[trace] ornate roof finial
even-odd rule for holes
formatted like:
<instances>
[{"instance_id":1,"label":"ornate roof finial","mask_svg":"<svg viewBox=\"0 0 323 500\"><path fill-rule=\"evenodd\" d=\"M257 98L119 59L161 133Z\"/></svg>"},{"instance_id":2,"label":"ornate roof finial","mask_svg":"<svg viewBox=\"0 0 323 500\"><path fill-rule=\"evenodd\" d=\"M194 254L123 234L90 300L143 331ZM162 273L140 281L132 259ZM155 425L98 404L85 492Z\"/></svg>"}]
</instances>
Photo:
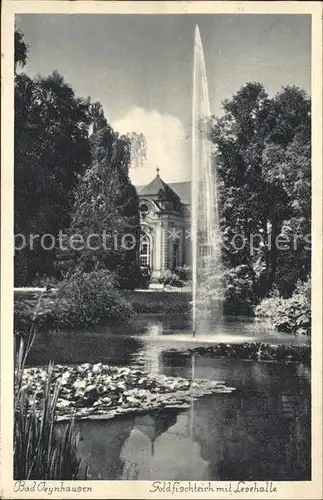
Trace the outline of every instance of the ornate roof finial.
<instances>
[{"instance_id":1,"label":"ornate roof finial","mask_svg":"<svg viewBox=\"0 0 323 500\"><path fill-rule=\"evenodd\" d=\"M160 168L158 167L156 168L157 176L159 177Z\"/></svg>"}]
</instances>

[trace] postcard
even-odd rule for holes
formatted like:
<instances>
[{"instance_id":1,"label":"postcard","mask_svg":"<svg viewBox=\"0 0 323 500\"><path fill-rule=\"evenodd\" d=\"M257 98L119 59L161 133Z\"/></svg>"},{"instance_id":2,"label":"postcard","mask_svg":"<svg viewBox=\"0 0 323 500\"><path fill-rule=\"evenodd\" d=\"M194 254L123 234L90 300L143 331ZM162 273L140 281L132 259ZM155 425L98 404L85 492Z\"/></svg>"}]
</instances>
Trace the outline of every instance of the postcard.
<instances>
[{"instance_id":1,"label":"postcard","mask_svg":"<svg viewBox=\"0 0 323 500\"><path fill-rule=\"evenodd\" d=\"M1 494L3 498L98 498L102 499L227 498L322 499L322 3L314 2L39 1L6 0L2 12L2 263L1 435Z\"/></svg>"}]
</instances>

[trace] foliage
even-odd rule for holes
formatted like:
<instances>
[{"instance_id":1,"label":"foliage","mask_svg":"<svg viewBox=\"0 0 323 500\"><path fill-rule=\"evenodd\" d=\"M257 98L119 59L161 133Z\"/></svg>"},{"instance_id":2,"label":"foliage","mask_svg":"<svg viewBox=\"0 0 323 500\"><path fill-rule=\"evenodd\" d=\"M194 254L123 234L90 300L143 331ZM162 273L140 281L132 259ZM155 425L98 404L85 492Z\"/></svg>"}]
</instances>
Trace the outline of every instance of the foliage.
<instances>
[{"instance_id":1,"label":"foliage","mask_svg":"<svg viewBox=\"0 0 323 500\"><path fill-rule=\"evenodd\" d=\"M299 362L310 364L311 358L311 346L307 344L303 345L284 344L278 345L273 345L257 342L246 342L237 344L220 343L208 346L201 346L187 350L192 354L194 353L213 358L223 358L240 359L258 361L266 361Z\"/></svg>"},{"instance_id":2,"label":"foliage","mask_svg":"<svg viewBox=\"0 0 323 500\"><path fill-rule=\"evenodd\" d=\"M311 282L309 278L307 281L303 282L299 281L292 296L288 299L282 298L277 292L270 297L263 300L256 308L255 312L257 316L266 317L272 321L274 327L281 331L289 333L311 335Z\"/></svg>"},{"instance_id":3,"label":"foliage","mask_svg":"<svg viewBox=\"0 0 323 500\"><path fill-rule=\"evenodd\" d=\"M310 213L308 200L311 196L311 133L310 100L304 92L296 87L286 87L270 100L263 86L258 83L247 83L231 99L223 102L224 116L218 119L212 117L210 124L210 138L216 147L214 156L219 182L221 228L223 237L223 260L228 269L242 265L263 267L255 287L258 298L267 295L280 278L280 293L291 293L298 279L308 272L310 260L310 252L305 249L305 238L310 230ZM287 254L280 251L275 242L289 221L293 221L294 233L300 240L297 250L291 248ZM282 279L283 270L286 264L286 257L295 271L289 286ZM243 248L239 248L242 244L242 239L246 240ZM251 244L254 236L255 242Z\"/></svg>"},{"instance_id":4,"label":"foliage","mask_svg":"<svg viewBox=\"0 0 323 500\"><path fill-rule=\"evenodd\" d=\"M151 281L151 273L150 268L145 267L140 269L140 278L138 282L137 283L137 287L135 288L142 289L148 289Z\"/></svg>"},{"instance_id":5,"label":"foliage","mask_svg":"<svg viewBox=\"0 0 323 500\"><path fill-rule=\"evenodd\" d=\"M253 313L253 306L255 299L254 288L255 274L253 268L245 264L238 265L240 266L229 268L224 268L220 271L212 266L208 269L202 271L198 277L199 288L198 293L198 300L203 304L213 308L216 307L217 302L223 300L223 310L225 314L234 315L248 315Z\"/></svg>"},{"instance_id":6,"label":"foliage","mask_svg":"<svg viewBox=\"0 0 323 500\"><path fill-rule=\"evenodd\" d=\"M74 480L79 478L81 463L78 450L79 436L75 429L73 416L69 421L63 432L59 434L56 427L57 419L57 401L60 389L59 383L55 381L53 364L49 365L44 389L33 393L32 400L27 395L27 388L23 383L23 375L26 359L33 342L33 336L31 333L25 346L21 339L16 359L15 393L14 406L14 479L19 480ZM87 475L86 471L85 480Z\"/></svg>"},{"instance_id":7,"label":"foliage","mask_svg":"<svg viewBox=\"0 0 323 500\"><path fill-rule=\"evenodd\" d=\"M184 280L180 278L176 271L172 271L169 269L162 273L161 277L158 278L158 282L163 285L166 286L181 288L185 286L186 284Z\"/></svg>"},{"instance_id":8,"label":"foliage","mask_svg":"<svg viewBox=\"0 0 323 500\"><path fill-rule=\"evenodd\" d=\"M174 297L173 301L155 300L150 301L145 303L133 301L132 306L136 313L149 314L183 314L191 312L191 304L187 301L181 301Z\"/></svg>"},{"instance_id":9,"label":"foliage","mask_svg":"<svg viewBox=\"0 0 323 500\"><path fill-rule=\"evenodd\" d=\"M32 283L33 288L34 287L41 287L49 289L54 288L56 288L59 284L59 280L54 277L45 275L41 276L38 273Z\"/></svg>"},{"instance_id":10,"label":"foliage","mask_svg":"<svg viewBox=\"0 0 323 500\"><path fill-rule=\"evenodd\" d=\"M148 291L132 292L124 292L125 297L130 303L133 309L137 313L153 313L157 314L170 313L178 314L191 312L191 301L192 297L191 293L182 291L173 291L169 290L159 291L146 290Z\"/></svg>"},{"instance_id":11,"label":"foliage","mask_svg":"<svg viewBox=\"0 0 323 500\"><path fill-rule=\"evenodd\" d=\"M27 57L28 47L24 41L23 36L23 35L20 30L15 30L14 37L14 52L15 72L18 66L23 67L25 66Z\"/></svg>"},{"instance_id":12,"label":"foliage","mask_svg":"<svg viewBox=\"0 0 323 500\"><path fill-rule=\"evenodd\" d=\"M254 274L253 269L246 265L241 265L225 271L223 275L224 305L224 312L227 314L252 314L253 310L253 305L255 301L254 290Z\"/></svg>"},{"instance_id":13,"label":"foliage","mask_svg":"<svg viewBox=\"0 0 323 500\"><path fill-rule=\"evenodd\" d=\"M17 284L29 283L35 278L37 270L40 274L54 274L55 250L45 250L40 243L40 236L49 233L56 239L59 232L70 225L70 214L73 203L73 190L76 185L78 175L83 174L90 161L90 150L88 141L89 111L89 101L76 97L72 88L67 84L59 73L53 72L51 76L31 78L24 74L15 75L15 170L15 234L24 234L27 242L26 248L17 252L15 256L16 272L15 280ZM31 244L31 234L39 236ZM50 245L50 239L45 243Z\"/></svg>"},{"instance_id":14,"label":"foliage","mask_svg":"<svg viewBox=\"0 0 323 500\"><path fill-rule=\"evenodd\" d=\"M277 290L274 290L270 296L263 299L255 308L255 315L259 317L266 318L272 320L276 314L278 309L282 308L284 303L284 299L280 296Z\"/></svg>"},{"instance_id":15,"label":"foliage","mask_svg":"<svg viewBox=\"0 0 323 500\"><path fill-rule=\"evenodd\" d=\"M61 328L70 329L89 325L106 324L127 319L133 314L132 307L122 297L116 289L116 278L112 273L106 270L97 270L86 273L84 272L77 272L68 277L60 283L52 312L54 316L56 325Z\"/></svg>"},{"instance_id":16,"label":"foliage","mask_svg":"<svg viewBox=\"0 0 323 500\"><path fill-rule=\"evenodd\" d=\"M163 408L166 404L181 408L188 398L201 396L207 392L211 393L224 392L230 392L234 389L228 387L222 382L199 380L192 381L185 378L161 377L155 377L137 369L123 368L106 365L100 362L95 364L85 363L78 365L69 365L61 366L56 371L55 376L60 379L62 387L58 402L58 414L65 419L71 414L71 408L75 409L75 416L81 418L99 416L109 418L140 411L151 411ZM28 388L32 390L43 387L44 370L40 367L26 370L24 379Z\"/></svg>"},{"instance_id":17,"label":"foliage","mask_svg":"<svg viewBox=\"0 0 323 500\"><path fill-rule=\"evenodd\" d=\"M104 115L103 107L102 106L100 102L96 102L92 104L91 104L89 109L91 118L92 120L92 133L94 134L101 130L103 128L107 126L107 121Z\"/></svg>"},{"instance_id":18,"label":"foliage","mask_svg":"<svg viewBox=\"0 0 323 500\"><path fill-rule=\"evenodd\" d=\"M73 90L56 70L51 76L30 78L22 73L15 75L15 233L26 236L26 247L15 254L15 284L20 285L29 284L35 280L37 272L40 276L45 274L58 278L68 270L76 268L88 272L100 267L115 271L119 278L119 286L135 288L140 280L140 270L136 260L139 241L139 219L137 194L129 179L129 168L144 160L146 152L146 141L142 134L132 133L122 137L109 127L100 103L76 97ZM68 228L70 235L82 235L85 239L93 233L101 234L104 230L111 235L115 230L119 237L117 248L106 252L104 248L98 251L87 248L81 253L68 246L63 255L57 253L57 243L60 239L60 251L62 247L60 231L65 234ZM16 31L16 65L25 66L27 50L22 33ZM128 233L135 237L134 249L123 251L120 241L123 235ZM45 245L50 246L54 240L53 249L44 249L39 239L46 234L48 238ZM33 241L30 235L39 235Z\"/></svg>"},{"instance_id":19,"label":"foliage","mask_svg":"<svg viewBox=\"0 0 323 500\"><path fill-rule=\"evenodd\" d=\"M131 145L127 137L121 136L110 127L105 127L91 137L92 165L79 180L75 195L75 201L69 235L81 235L86 242L91 237L91 245L86 245L78 251L70 252L68 265L69 269L76 269L90 272L96 269L107 269L113 271L118 278L120 287L134 289L140 279L140 268L137 260L140 232L138 200L136 191L129 179L129 170L131 155Z\"/></svg>"},{"instance_id":20,"label":"foliage","mask_svg":"<svg viewBox=\"0 0 323 500\"><path fill-rule=\"evenodd\" d=\"M183 266L179 266L174 269L175 274L182 280L187 282L188 280L189 282L192 278L192 270L190 266L185 265Z\"/></svg>"},{"instance_id":21,"label":"foliage","mask_svg":"<svg viewBox=\"0 0 323 500\"><path fill-rule=\"evenodd\" d=\"M53 330L66 330L91 326L101 324L108 324L125 321L134 314L133 309L116 288L117 281L114 275L106 270L97 270L88 273L80 272L72 273L59 283L55 289L44 292L37 308L37 315L32 314L35 308L34 301L22 298L15 300L14 315L15 334L25 336L33 322L36 332L41 332Z\"/></svg>"}]
</instances>

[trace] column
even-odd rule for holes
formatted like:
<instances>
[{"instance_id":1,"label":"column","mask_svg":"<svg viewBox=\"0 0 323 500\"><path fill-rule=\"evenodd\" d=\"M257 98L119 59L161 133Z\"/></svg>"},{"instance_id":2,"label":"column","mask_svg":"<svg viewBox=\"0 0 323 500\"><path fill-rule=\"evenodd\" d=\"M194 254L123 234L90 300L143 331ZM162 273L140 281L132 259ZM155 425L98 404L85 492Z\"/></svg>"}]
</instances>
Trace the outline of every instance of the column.
<instances>
[{"instance_id":1,"label":"column","mask_svg":"<svg viewBox=\"0 0 323 500\"><path fill-rule=\"evenodd\" d=\"M169 235L169 226L168 221L165 221L163 225L164 229L163 230L164 235L163 242L163 261L164 271L168 269L169 267L169 240L170 242Z\"/></svg>"},{"instance_id":2,"label":"column","mask_svg":"<svg viewBox=\"0 0 323 500\"><path fill-rule=\"evenodd\" d=\"M161 265L162 242L162 230L161 223L162 222L158 221L155 228L155 242L154 265L154 269L156 277L160 277Z\"/></svg>"}]
</instances>

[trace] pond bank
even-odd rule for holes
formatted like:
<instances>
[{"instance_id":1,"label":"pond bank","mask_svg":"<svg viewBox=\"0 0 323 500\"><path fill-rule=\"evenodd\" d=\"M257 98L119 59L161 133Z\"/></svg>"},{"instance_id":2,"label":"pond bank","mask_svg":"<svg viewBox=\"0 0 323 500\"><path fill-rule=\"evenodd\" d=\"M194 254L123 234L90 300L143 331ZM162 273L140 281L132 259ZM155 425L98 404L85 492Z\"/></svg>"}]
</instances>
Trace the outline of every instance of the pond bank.
<instances>
[{"instance_id":1,"label":"pond bank","mask_svg":"<svg viewBox=\"0 0 323 500\"><path fill-rule=\"evenodd\" d=\"M25 332L30 329L32 322L43 331L59 331L63 329L75 329L70 327L69 321L64 322L63 318L57 317L56 306L55 307L57 289L31 288L15 289L14 294L14 308L15 330ZM121 290L120 295L125 304L129 306L131 312L129 315L121 313L112 318L108 317L99 323L108 326L114 324L123 323L128 319L139 314L159 314L190 313L191 309L191 293L185 291L155 290L137 290L129 291ZM92 325L89 321L87 327ZM36 308L37 312L35 317Z\"/></svg>"}]
</instances>

